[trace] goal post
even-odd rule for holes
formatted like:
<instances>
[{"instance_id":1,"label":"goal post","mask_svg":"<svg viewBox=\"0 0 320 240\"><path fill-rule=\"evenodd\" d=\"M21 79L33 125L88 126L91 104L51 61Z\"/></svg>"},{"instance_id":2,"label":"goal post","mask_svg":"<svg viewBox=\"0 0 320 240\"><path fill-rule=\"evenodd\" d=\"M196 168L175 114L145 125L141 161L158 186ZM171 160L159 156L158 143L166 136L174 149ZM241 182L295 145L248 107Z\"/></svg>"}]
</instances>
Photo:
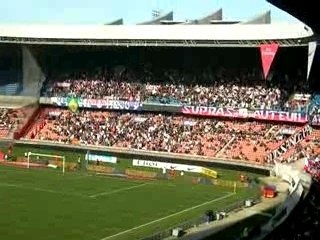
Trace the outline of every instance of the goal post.
<instances>
[{"instance_id":1,"label":"goal post","mask_svg":"<svg viewBox=\"0 0 320 240\"><path fill-rule=\"evenodd\" d=\"M59 155L44 154L32 152L28 152L27 155L27 168L29 168L34 166L38 167L37 166L45 165L48 167L54 167L52 168L58 167L56 168L61 167L63 175L65 172L65 156ZM54 165L53 161L56 161L60 159L61 163L55 163Z\"/></svg>"}]
</instances>

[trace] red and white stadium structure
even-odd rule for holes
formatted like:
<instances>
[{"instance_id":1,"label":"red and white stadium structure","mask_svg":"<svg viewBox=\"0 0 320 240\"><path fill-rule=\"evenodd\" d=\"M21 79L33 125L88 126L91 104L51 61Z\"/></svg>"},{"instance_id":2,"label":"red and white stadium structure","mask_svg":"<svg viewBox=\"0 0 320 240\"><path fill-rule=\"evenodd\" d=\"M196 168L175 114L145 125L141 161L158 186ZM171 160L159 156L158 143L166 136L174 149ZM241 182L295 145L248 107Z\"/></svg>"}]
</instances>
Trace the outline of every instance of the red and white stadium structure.
<instances>
[{"instance_id":1,"label":"red and white stadium structure","mask_svg":"<svg viewBox=\"0 0 320 240\"><path fill-rule=\"evenodd\" d=\"M306 162L305 170L318 177L317 158L320 153L318 105L316 94L296 87L297 91L290 92L290 97L280 104L282 90L270 90L260 81L272 81L279 71L284 74L279 77L294 82L298 77L300 83L312 83L316 70L312 65L316 51L316 33L306 24L271 23L270 11L246 22L222 21L222 10L220 9L206 17L188 22L174 20L172 11L149 22L128 26L123 24L122 18L105 25L90 26L46 25L0 25L0 74L1 112L1 136L6 140L26 144L40 144L70 148L101 150L113 153L139 154L148 158L155 156L159 158L188 160L267 169L272 169L276 165L275 172L291 184L291 193L286 210L292 211L292 201L295 205L303 192L299 173L282 163L293 163L303 158ZM174 64L180 60L190 73L183 73L175 70L159 76L179 81L169 86L149 82L135 83L142 78L141 72L149 74L149 69L135 70L137 66L132 67L115 65L109 70L92 77L87 69L75 77L64 78L62 69L67 61L67 67L82 58L94 65L99 60L92 60L93 54L98 54L96 58L107 55L111 55L101 66L119 58L127 58L131 65L148 59L153 65ZM220 79L215 87L198 85L194 91L182 86L189 75L198 80L190 66L195 65L202 70L203 78L210 78L212 71L206 70L205 60L216 65L221 64L226 71L234 71L234 66L238 64L240 68L259 69L255 77L259 78L259 85L252 84L249 73L245 73L246 86L237 85L236 77L223 75L227 80L232 77L232 87ZM80 111L77 115L65 109L70 104L69 88L73 88ZM148 102L147 98L155 96L177 97L182 102ZM218 105L211 106L202 102L205 97L195 97L195 92L203 95L210 94L209 100L218 103L213 94L222 94ZM252 95L244 98L241 106L235 106L239 91L252 91ZM118 87L125 93L114 93L112 87ZM184 93L194 100L185 103ZM99 128L101 121L109 121L108 125ZM106 73L103 85L99 78ZM251 97L255 98L249 104L246 99ZM118 83L124 79L131 83ZM113 96L100 96L106 92ZM276 98L277 104L269 106ZM232 93L225 86L235 89ZM296 72L286 77L287 72ZM165 71L163 65L158 72ZM114 85L107 83L111 78ZM93 87L89 82L97 82ZM157 74L151 72L151 78ZM264 102L263 98L271 98Z\"/></svg>"},{"instance_id":2,"label":"red and white stadium structure","mask_svg":"<svg viewBox=\"0 0 320 240\"><path fill-rule=\"evenodd\" d=\"M313 43L314 35L312 29L303 24L285 24L271 23L270 11L246 22L226 22L222 20L222 11L221 9L199 20L187 22L180 22L174 21L172 12L149 22L132 26L116 25L123 21L114 21L109 25L91 26L45 25L0 25L0 37L3 59L10 59L11 66L4 65L1 74L5 79L1 87L0 92L7 94L17 94L21 96L37 96L37 101L40 94L40 90L48 75L47 66L50 57L55 58L56 64L63 62L58 58L65 57L65 52L86 49L108 49L112 48L127 52L131 49L176 49L200 49L184 53L183 59L190 58L189 62L198 61L195 54L202 55L212 62L212 55L217 55L218 59L228 54L228 58L241 63L243 54L248 54L249 62L256 61L254 67L261 65L260 58L263 64L260 70L265 78L271 78L273 74L271 70L286 69L283 71L292 71L292 68L300 68L305 73L300 73L306 82L308 78L316 48ZM161 108L151 107L151 110L179 113L186 115L202 115L210 117L216 117L267 120L301 124L294 130L279 125L275 126L277 130L291 132L289 135L299 134L303 126L308 123L308 117L306 112L288 111L271 111L259 109L254 110L241 106L235 108L197 105L188 106L184 104L180 109L161 104ZM210 148L208 157L213 158L218 154L221 158L238 158L251 161L257 165L261 165L272 162L274 153L278 158L279 147L285 140L265 142L261 139L255 140L262 144L251 149L240 150L250 144L250 139L238 140L232 140L228 137L231 142L227 142L221 145L217 143L218 139L213 139L215 147L208 146L205 148ZM109 109L133 109L120 106L111 106L99 99L82 99L80 107L104 108L100 105L107 104ZM40 103L58 105L58 106L67 105L67 100L57 96L51 97L41 96ZM25 128L20 126L24 131L15 130L14 137L19 138L38 134L39 125L44 128L45 122L29 128L37 131L32 133L25 135ZM261 127L257 125L253 127L248 125L234 126L235 129ZM137 108L142 104L142 110L150 110L147 104L139 102ZM288 158L295 153L293 149L280 159ZM297 101L301 101L302 96L298 91L295 96ZM271 129L266 126L262 126L267 132ZM312 136L318 134L316 129ZM39 138L43 138L39 129L40 134ZM60 50L64 55L58 54ZM144 55L155 54L151 52ZM11 73L16 69L16 74ZM202 53L207 51L209 55ZM278 66L274 66L278 61Z\"/></svg>"}]
</instances>

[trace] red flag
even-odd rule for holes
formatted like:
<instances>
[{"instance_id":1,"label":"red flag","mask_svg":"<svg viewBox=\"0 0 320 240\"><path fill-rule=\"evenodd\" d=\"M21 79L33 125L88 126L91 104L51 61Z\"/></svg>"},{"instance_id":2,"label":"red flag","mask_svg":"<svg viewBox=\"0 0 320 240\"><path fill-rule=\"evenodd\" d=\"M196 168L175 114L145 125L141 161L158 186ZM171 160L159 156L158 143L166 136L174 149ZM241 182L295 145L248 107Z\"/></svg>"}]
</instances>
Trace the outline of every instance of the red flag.
<instances>
[{"instance_id":1,"label":"red flag","mask_svg":"<svg viewBox=\"0 0 320 240\"><path fill-rule=\"evenodd\" d=\"M272 63L278 49L279 45L280 44L274 43L270 44L262 44L260 45L260 49L262 65L263 69L264 77L266 79L270 69Z\"/></svg>"}]
</instances>

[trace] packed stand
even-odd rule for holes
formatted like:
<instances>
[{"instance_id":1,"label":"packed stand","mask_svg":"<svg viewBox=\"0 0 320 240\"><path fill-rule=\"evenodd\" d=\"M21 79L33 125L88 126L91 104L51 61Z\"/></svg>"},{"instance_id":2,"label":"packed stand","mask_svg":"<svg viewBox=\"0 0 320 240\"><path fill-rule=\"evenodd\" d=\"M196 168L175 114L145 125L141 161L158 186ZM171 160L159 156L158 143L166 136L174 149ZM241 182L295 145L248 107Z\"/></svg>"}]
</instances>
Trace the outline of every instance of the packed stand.
<instances>
[{"instance_id":1,"label":"packed stand","mask_svg":"<svg viewBox=\"0 0 320 240\"><path fill-rule=\"evenodd\" d=\"M279 161L287 163L291 163L304 158L305 167L305 171L309 172L314 178L320 181L320 157L319 159L320 151L320 128L313 128L311 134L307 136L301 141L291 148L281 156L278 160ZM275 142L273 143L279 146L283 142ZM296 130L300 130L297 127ZM269 141L271 140L266 140Z\"/></svg>"},{"instance_id":2,"label":"packed stand","mask_svg":"<svg viewBox=\"0 0 320 240\"><path fill-rule=\"evenodd\" d=\"M280 126L255 122L231 121L217 121L212 119L196 118L190 118L179 116L171 116L159 114L139 114L98 111L87 111L83 110L75 114L68 110L52 109L46 109L40 120L35 121L35 125L28 133L27 138L43 140L56 141L69 144L85 144L146 150L188 154L201 155L211 157L219 157L264 163L267 155L270 151L278 147L284 140L276 134L282 129Z\"/></svg>"},{"instance_id":3,"label":"packed stand","mask_svg":"<svg viewBox=\"0 0 320 240\"><path fill-rule=\"evenodd\" d=\"M295 149L295 153L293 156L297 159L304 159L304 170L309 173L310 173L314 180L319 181L320 183L320 157L319 159L320 151L320 129L318 128L314 128L312 134L310 135L300 143L299 144Z\"/></svg>"},{"instance_id":4,"label":"packed stand","mask_svg":"<svg viewBox=\"0 0 320 240\"><path fill-rule=\"evenodd\" d=\"M314 95L309 106L309 118L311 123L317 125L319 125L320 123L320 95L318 94Z\"/></svg>"},{"instance_id":5,"label":"packed stand","mask_svg":"<svg viewBox=\"0 0 320 240\"><path fill-rule=\"evenodd\" d=\"M280 125L268 124L263 124L254 122L249 125L238 125L239 130L237 135L233 135L232 141L221 151L220 155L228 158L244 160L248 160L259 163L268 162L266 156L272 151L276 149L294 133L302 128L301 126ZM286 157L282 156L279 160L280 161ZM291 154L291 148L288 153Z\"/></svg>"},{"instance_id":6,"label":"packed stand","mask_svg":"<svg viewBox=\"0 0 320 240\"><path fill-rule=\"evenodd\" d=\"M76 143L118 147L123 147L133 149L137 149L168 152L214 156L221 146L227 142L230 137L218 128L215 127L218 122L210 120L191 119L182 117L148 114L125 114L110 112L82 111L76 115L69 111L50 111L48 119L44 120L45 124L40 124L38 128L33 128L28 137L37 139L57 141L65 143Z\"/></svg>"},{"instance_id":7,"label":"packed stand","mask_svg":"<svg viewBox=\"0 0 320 240\"><path fill-rule=\"evenodd\" d=\"M13 111L9 109L5 108L0 108L0 137L7 137L10 131L13 129L14 125L16 122L15 117L16 119L16 113Z\"/></svg>"},{"instance_id":8,"label":"packed stand","mask_svg":"<svg viewBox=\"0 0 320 240\"><path fill-rule=\"evenodd\" d=\"M292 149L292 153L290 157L287 157L286 162L290 162L295 161L295 160L304 158L310 160L314 161L319 162L320 148L320 129L318 128L313 128L312 133L300 142L298 143L294 149Z\"/></svg>"},{"instance_id":9,"label":"packed stand","mask_svg":"<svg viewBox=\"0 0 320 240\"><path fill-rule=\"evenodd\" d=\"M288 101L289 97L292 93L290 89L283 87L288 85L280 86L277 82L261 80L257 72L253 71L244 73L227 71L223 69L215 70L209 68L205 70L191 72L180 71L176 69L159 71L153 69L149 66L142 69L131 69L121 66L111 68L100 68L92 72L88 71L71 73L61 76L52 76L49 81L44 84L42 91L43 96L54 97L60 97L75 96L83 98L96 99L101 99L110 98L118 100L159 102L167 104L179 104L188 105L239 108L278 110L285 108L288 109L300 110L300 105L296 102Z\"/></svg>"}]
</instances>

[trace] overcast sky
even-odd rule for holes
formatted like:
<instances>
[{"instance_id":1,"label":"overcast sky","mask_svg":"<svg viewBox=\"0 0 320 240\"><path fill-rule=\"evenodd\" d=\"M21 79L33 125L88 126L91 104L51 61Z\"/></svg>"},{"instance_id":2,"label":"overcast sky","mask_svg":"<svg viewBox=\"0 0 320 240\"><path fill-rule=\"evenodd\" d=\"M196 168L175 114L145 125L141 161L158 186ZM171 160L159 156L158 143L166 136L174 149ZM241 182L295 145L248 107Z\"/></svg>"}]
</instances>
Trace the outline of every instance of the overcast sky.
<instances>
[{"instance_id":1,"label":"overcast sky","mask_svg":"<svg viewBox=\"0 0 320 240\"><path fill-rule=\"evenodd\" d=\"M43 23L76 24L101 24L109 22L122 17L125 24L132 24L146 21L152 19L152 9L159 10L163 13L173 10L175 20L195 19L206 15L222 7L223 9L224 20L242 20L249 19L264 11L271 10L273 22L296 22L296 19L263 0L49 0L3 0L0 5L0 23Z\"/></svg>"}]
</instances>

